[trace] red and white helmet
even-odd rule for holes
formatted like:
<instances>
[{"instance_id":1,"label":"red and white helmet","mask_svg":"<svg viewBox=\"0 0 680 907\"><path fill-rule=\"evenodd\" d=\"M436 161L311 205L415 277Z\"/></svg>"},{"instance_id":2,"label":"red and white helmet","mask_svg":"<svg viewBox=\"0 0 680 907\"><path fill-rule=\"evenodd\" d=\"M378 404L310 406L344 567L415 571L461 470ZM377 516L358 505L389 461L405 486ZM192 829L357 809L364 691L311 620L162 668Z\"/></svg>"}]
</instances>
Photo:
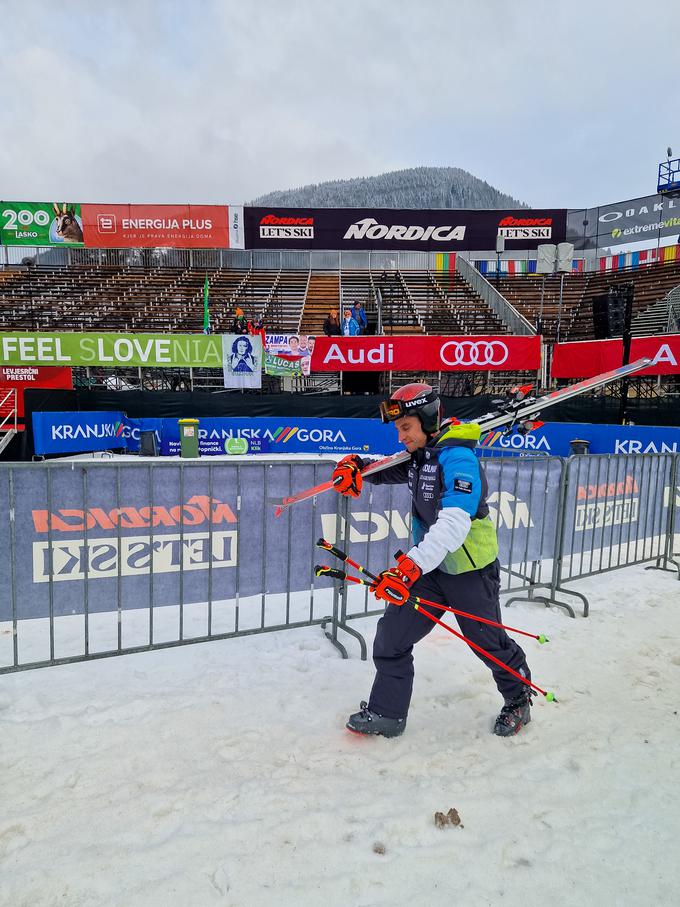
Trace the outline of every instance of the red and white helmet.
<instances>
[{"instance_id":1,"label":"red and white helmet","mask_svg":"<svg viewBox=\"0 0 680 907\"><path fill-rule=\"evenodd\" d=\"M434 434L439 430L443 416L443 408L438 393L427 383L409 383L395 390L389 399L380 404L381 420L386 423L395 421L406 416L416 415L420 420L424 431L428 434Z\"/></svg>"}]
</instances>

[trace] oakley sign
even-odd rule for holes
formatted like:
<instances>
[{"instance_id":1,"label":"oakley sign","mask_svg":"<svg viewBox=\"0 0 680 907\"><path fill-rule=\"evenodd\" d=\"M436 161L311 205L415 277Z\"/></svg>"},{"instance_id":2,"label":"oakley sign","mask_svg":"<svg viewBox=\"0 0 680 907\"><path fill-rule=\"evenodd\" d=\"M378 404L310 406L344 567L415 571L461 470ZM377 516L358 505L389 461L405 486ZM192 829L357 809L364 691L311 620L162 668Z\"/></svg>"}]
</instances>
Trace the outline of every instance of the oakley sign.
<instances>
[{"instance_id":1,"label":"oakley sign","mask_svg":"<svg viewBox=\"0 0 680 907\"><path fill-rule=\"evenodd\" d=\"M449 366L500 366L508 360L509 352L505 343L497 340L488 341L484 340L459 340L446 342L440 349L440 357L443 363Z\"/></svg>"}]
</instances>

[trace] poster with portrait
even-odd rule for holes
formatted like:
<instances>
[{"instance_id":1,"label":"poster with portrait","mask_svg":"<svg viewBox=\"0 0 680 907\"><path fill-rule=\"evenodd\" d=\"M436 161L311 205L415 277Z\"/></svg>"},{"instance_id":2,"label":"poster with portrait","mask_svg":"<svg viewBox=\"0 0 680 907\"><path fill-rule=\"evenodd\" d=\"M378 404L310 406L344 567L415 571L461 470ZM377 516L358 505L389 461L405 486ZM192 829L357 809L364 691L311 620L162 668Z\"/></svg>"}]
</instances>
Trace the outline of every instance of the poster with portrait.
<instances>
[{"instance_id":1,"label":"poster with portrait","mask_svg":"<svg viewBox=\"0 0 680 907\"><path fill-rule=\"evenodd\" d=\"M262 342L260 336L229 334L223 334L222 339L224 384L225 388L260 388L262 372Z\"/></svg>"},{"instance_id":2,"label":"poster with portrait","mask_svg":"<svg viewBox=\"0 0 680 907\"><path fill-rule=\"evenodd\" d=\"M316 337L305 334L280 334L268 333L266 336L265 373L269 375L284 376L292 376L309 375L312 355Z\"/></svg>"}]
</instances>

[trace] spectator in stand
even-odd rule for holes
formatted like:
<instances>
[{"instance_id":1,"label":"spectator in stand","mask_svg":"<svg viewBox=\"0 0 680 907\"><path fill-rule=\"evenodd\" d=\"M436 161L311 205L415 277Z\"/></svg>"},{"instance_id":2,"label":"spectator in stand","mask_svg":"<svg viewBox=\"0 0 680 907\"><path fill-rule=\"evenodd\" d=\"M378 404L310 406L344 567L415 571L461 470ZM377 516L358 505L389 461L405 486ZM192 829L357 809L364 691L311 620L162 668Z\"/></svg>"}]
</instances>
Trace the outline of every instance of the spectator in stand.
<instances>
[{"instance_id":1,"label":"spectator in stand","mask_svg":"<svg viewBox=\"0 0 680 907\"><path fill-rule=\"evenodd\" d=\"M260 336L262 343L262 349L264 350L266 346L266 338L263 320L263 316L260 315L254 322L248 322L248 333L252 336Z\"/></svg>"},{"instance_id":2,"label":"spectator in stand","mask_svg":"<svg viewBox=\"0 0 680 907\"><path fill-rule=\"evenodd\" d=\"M231 334L247 335L249 332L248 324L243 311L239 306L235 310L235 316L233 320Z\"/></svg>"},{"instance_id":3,"label":"spectator in stand","mask_svg":"<svg viewBox=\"0 0 680 907\"><path fill-rule=\"evenodd\" d=\"M354 303L352 315L357 322L360 330L359 333L362 334L366 333L367 321L365 310L359 301Z\"/></svg>"},{"instance_id":4,"label":"spectator in stand","mask_svg":"<svg viewBox=\"0 0 680 907\"><path fill-rule=\"evenodd\" d=\"M344 311L344 317L342 327L342 334L345 336L356 336L360 334L360 328L358 323L352 314L352 310L348 307Z\"/></svg>"},{"instance_id":5,"label":"spectator in stand","mask_svg":"<svg viewBox=\"0 0 680 907\"><path fill-rule=\"evenodd\" d=\"M340 336L342 332L337 310L331 310L323 325L323 331L326 336Z\"/></svg>"}]
</instances>

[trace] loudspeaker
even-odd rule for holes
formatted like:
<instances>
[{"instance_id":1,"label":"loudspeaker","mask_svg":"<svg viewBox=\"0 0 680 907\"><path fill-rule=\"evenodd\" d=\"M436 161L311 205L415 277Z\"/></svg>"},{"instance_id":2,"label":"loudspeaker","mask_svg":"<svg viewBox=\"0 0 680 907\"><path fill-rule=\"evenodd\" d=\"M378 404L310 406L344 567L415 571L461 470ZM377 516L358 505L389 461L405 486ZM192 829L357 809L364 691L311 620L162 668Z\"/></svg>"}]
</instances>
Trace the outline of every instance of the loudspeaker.
<instances>
[{"instance_id":1,"label":"loudspeaker","mask_svg":"<svg viewBox=\"0 0 680 907\"><path fill-rule=\"evenodd\" d=\"M626 328L627 307L632 307L633 287L631 283L614 287L610 287L607 293L593 297L593 323L595 339L605 339L622 336Z\"/></svg>"}]
</instances>

